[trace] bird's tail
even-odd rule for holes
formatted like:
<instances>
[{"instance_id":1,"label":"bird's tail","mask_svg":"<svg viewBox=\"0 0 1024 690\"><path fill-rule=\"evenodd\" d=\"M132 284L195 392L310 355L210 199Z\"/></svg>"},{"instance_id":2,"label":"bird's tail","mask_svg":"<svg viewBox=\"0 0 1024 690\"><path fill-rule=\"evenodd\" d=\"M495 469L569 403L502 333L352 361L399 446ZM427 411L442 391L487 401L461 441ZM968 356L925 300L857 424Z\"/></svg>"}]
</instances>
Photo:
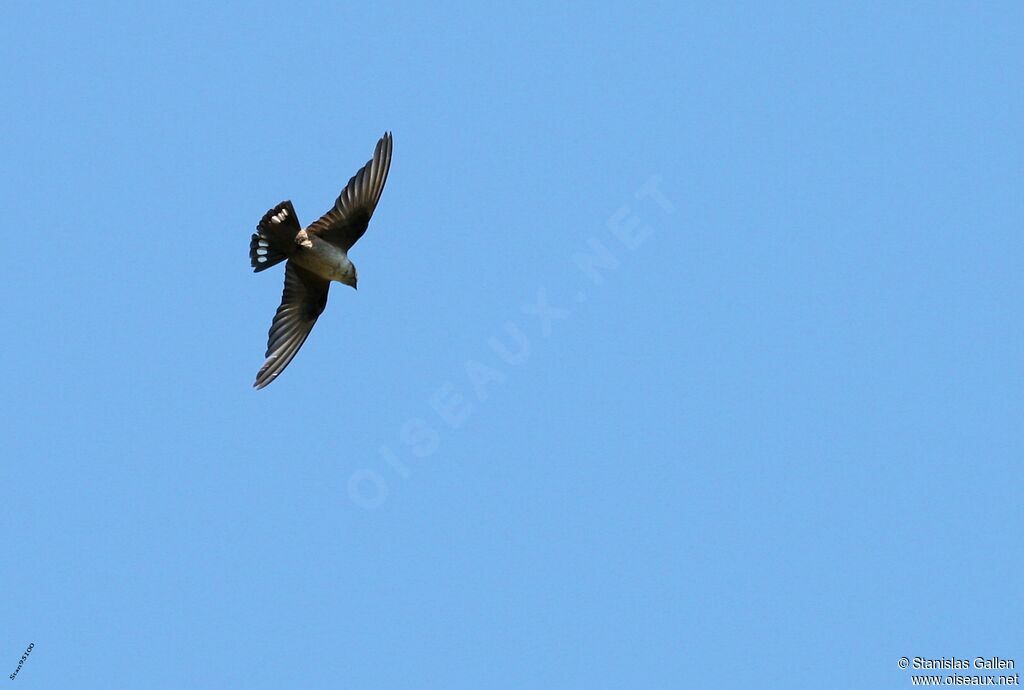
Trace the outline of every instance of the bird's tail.
<instances>
[{"instance_id":1,"label":"bird's tail","mask_svg":"<svg viewBox=\"0 0 1024 690\"><path fill-rule=\"evenodd\" d=\"M251 265L256 273L271 267L287 259L294 245L295 238L301 228L291 202L285 200L267 212L257 226L257 232L252 235L250 245L250 255Z\"/></svg>"}]
</instances>

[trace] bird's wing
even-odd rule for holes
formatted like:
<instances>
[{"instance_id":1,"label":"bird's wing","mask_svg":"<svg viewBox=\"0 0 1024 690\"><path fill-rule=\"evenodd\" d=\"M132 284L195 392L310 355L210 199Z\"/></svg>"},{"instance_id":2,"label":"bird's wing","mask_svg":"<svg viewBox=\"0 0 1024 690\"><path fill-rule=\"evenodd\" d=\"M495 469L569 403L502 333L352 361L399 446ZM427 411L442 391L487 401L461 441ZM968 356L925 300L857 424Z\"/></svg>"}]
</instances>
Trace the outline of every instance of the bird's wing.
<instances>
[{"instance_id":1,"label":"bird's wing","mask_svg":"<svg viewBox=\"0 0 1024 690\"><path fill-rule=\"evenodd\" d=\"M290 363L308 336L317 319L326 306L330 282L297 265L292 260L286 263L284 287L281 304L277 310L268 334L268 345L265 362L257 375L254 387L260 389L272 382Z\"/></svg>"},{"instance_id":2,"label":"bird's wing","mask_svg":"<svg viewBox=\"0 0 1024 690\"><path fill-rule=\"evenodd\" d=\"M332 243L340 246L347 252L358 240L364 234L371 216L378 202L387 178L392 156L392 136L388 131L377 143L372 159L352 177L337 199L333 208L307 228L307 232L315 234Z\"/></svg>"}]
</instances>

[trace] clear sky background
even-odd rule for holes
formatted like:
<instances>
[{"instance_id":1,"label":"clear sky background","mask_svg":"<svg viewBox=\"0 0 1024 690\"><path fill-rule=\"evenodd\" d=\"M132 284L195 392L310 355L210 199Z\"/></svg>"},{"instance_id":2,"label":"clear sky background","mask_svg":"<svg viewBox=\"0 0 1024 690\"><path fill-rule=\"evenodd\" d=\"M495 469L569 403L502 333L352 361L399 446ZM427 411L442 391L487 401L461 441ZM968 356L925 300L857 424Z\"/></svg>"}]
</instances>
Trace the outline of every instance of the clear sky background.
<instances>
[{"instance_id":1,"label":"clear sky background","mask_svg":"<svg viewBox=\"0 0 1024 690\"><path fill-rule=\"evenodd\" d=\"M472 4L443 8L403 3L6 3L1 47L4 237L0 673L10 675L30 642L36 645L15 681L22 688L517 688L910 688L898 657L1004 656L1024 665L1022 426L1023 12L1019 3L704 4ZM394 166L372 224L354 251L360 291L334 285L328 308L292 366L266 390L251 390L282 288L282 270L250 273L248 237L266 209L289 198L306 224L326 210L386 129L394 132Z\"/></svg>"}]
</instances>

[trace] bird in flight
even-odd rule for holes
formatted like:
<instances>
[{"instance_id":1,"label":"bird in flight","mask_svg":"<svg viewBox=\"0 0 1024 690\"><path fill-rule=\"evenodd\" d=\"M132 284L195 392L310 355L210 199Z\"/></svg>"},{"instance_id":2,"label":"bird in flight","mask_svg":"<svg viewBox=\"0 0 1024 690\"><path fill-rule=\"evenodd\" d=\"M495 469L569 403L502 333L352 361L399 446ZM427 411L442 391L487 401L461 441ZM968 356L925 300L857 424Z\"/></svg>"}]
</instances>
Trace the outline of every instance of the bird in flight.
<instances>
[{"instance_id":1,"label":"bird in flight","mask_svg":"<svg viewBox=\"0 0 1024 690\"><path fill-rule=\"evenodd\" d=\"M392 136L388 131L377 143L372 159L350 179L331 209L318 220L303 230L290 200L282 202L265 213L251 238L250 249L251 264L255 272L260 272L286 260L283 296L269 331L265 362L257 374L254 387L259 390L274 381L293 359L326 306L330 281L336 281L357 288L357 270L348 257L349 250L363 236L385 185L392 157Z\"/></svg>"}]
</instances>

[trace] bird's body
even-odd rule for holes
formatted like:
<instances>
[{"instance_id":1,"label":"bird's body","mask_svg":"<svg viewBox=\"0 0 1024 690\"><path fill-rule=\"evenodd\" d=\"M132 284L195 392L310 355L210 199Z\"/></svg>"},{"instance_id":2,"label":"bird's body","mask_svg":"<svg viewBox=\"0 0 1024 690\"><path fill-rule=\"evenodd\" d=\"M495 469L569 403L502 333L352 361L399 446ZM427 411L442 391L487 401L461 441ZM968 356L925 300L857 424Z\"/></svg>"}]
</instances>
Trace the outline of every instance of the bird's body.
<instances>
[{"instance_id":1,"label":"bird's body","mask_svg":"<svg viewBox=\"0 0 1024 690\"><path fill-rule=\"evenodd\" d=\"M301 230L296 237L294 254L289 258L302 267L330 281L334 281L356 287L356 270L354 264L348 259L347 252L337 245L322 239L317 235Z\"/></svg>"},{"instance_id":2,"label":"bird's body","mask_svg":"<svg viewBox=\"0 0 1024 690\"><path fill-rule=\"evenodd\" d=\"M250 257L252 267L257 273L286 260L285 284L281 302L270 328L265 363L257 375L254 387L262 388L274 380L292 360L326 306L330 282L335 281L357 288L358 272L348 256L349 250L365 232L385 184L391 161L392 137L386 132L377 144L373 158L351 178L332 209L303 230L290 200L280 203L265 214L251 238Z\"/></svg>"}]
</instances>

